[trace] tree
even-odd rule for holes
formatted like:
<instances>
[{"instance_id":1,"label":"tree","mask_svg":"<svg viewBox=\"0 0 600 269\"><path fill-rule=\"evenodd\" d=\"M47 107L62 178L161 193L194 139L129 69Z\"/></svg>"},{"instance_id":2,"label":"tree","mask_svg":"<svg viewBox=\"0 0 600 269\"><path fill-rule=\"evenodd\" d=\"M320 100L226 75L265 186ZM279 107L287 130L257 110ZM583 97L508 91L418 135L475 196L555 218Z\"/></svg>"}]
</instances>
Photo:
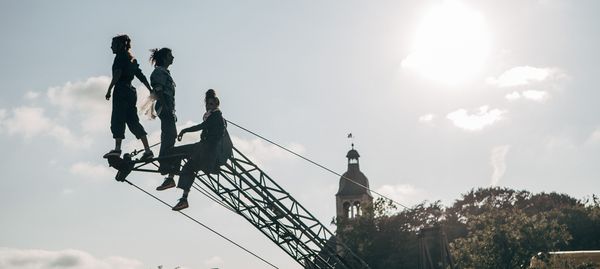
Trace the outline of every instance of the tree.
<instances>
[{"instance_id":1,"label":"tree","mask_svg":"<svg viewBox=\"0 0 600 269\"><path fill-rule=\"evenodd\" d=\"M416 232L425 227L442 226L450 242L451 251L456 262L461 268L513 268L526 267L531 257L538 252L560 250L585 250L600 249L600 198L594 196L586 200L578 200L567 195L556 193L543 193L533 194L527 191L493 187L473 189L464 194L449 207L444 207L439 201L431 203L423 202L409 209L398 212L390 200L377 199L372 210L374 217L352 219L338 224L338 227L352 227L338 230L338 236L374 269L383 268L418 268L419 250Z\"/></svg>"},{"instance_id":2,"label":"tree","mask_svg":"<svg viewBox=\"0 0 600 269\"><path fill-rule=\"evenodd\" d=\"M543 251L555 250L558 246L567 242L570 238L565 225L561 225L554 219L549 218L546 214L527 215L520 209L498 209L490 208L490 210L470 218L467 224L468 233L466 237L456 239L451 245L452 253L458 266L462 268L525 268L529 263L530 258L538 252Z\"/></svg>"},{"instance_id":3,"label":"tree","mask_svg":"<svg viewBox=\"0 0 600 269\"><path fill-rule=\"evenodd\" d=\"M440 202L428 203L424 202L406 210L394 214L395 205L380 198L375 201L373 211L375 213L374 217L367 216L348 220L338 220L338 235L350 248L367 262L372 269L403 268L418 268L419 251L418 247L418 240L416 232L421 228L439 223L443 214L443 208ZM339 227L352 227L345 229Z\"/></svg>"}]
</instances>

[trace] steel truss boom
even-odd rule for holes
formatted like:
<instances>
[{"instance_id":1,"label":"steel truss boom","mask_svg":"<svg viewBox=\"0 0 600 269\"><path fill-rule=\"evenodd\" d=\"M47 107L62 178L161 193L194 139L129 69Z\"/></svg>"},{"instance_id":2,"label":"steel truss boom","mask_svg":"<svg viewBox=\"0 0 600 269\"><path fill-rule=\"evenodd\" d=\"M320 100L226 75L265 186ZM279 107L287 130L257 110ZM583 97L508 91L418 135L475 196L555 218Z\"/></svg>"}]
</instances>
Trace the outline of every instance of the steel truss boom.
<instances>
[{"instance_id":1,"label":"steel truss boom","mask_svg":"<svg viewBox=\"0 0 600 269\"><path fill-rule=\"evenodd\" d=\"M365 269L370 268L362 259L358 257L294 198L247 157L234 147L232 156L225 165L221 166L218 174L206 174L202 172L197 173L194 185L198 189L208 190L218 197L225 206L243 217L290 256L305 268L332 269ZM120 167L126 166L130 169L120 169L116 180L123 179L132 171L157 172L158 165L152 162L129 161L126 156L124 161L129 165L111 166ZM149 168L150 163L155 166Z\"/></svg>"}]
</instances>

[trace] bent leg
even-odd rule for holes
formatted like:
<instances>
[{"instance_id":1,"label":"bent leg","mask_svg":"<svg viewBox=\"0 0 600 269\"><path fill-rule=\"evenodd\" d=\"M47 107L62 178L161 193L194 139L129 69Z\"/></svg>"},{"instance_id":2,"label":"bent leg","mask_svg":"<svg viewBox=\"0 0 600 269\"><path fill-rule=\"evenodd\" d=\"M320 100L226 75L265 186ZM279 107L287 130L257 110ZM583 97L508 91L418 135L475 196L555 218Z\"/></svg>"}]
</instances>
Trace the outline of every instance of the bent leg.
<instances>
[{"instance_id":1,"label":"bent leg","mask_svg":"<svg viewBox=\"0 0 600 269\"><path fill-rule=\"evenodd\" d=\"M178 188L182 189L186 192L189 192L190 189L193 184L195 177L195 173L196 171L191 167L190 162L189 162L184 165L180 174L179 179L177 186Z\"/></svg>"},{"instance_id":2,"label":"bent leg","mask_svg":"<svg viewBox=\"0 0 600 269\"><path fill-rule=\"evenodd\" d=\"M165 174L169 173L170 174L174 174L178 173L181 166L181 161L184 159L189 159L192 154L195 144L189 144L175 147L165 150L164 155L159 157L159 162L161 162L161 168L164 162L168 163L170 169L163 170L159 168L160 172Z\"/></svg>"}]
</instances>

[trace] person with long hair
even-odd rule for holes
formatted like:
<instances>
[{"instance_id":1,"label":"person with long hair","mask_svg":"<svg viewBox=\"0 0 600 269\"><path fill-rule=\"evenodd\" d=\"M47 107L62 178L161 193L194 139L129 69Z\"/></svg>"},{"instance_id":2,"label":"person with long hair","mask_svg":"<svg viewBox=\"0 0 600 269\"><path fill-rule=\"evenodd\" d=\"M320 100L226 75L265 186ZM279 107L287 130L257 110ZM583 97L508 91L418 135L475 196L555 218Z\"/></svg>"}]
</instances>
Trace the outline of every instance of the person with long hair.
<instances>
[{"instance_id":1,"label":"person with long hair","mask_svg":"<svg viewBox=\"0 0 600 269\"><path fill-rule=\"evenodd\" d=\"M187 198L191 187L194 181L196 172L201 170L205 173L214 173L218 166L217 159L217 145L221 140L225 133L225 122L221 112L219 109L220 101L213 89L209 89L205 95L205 105L206 111L203 116L203 122L197 125L190 127L181 130L177 137L180 141L185 133L192 132L202 131L199 142L191 145L186 145L172 148L173 154L183 154L189 157L187 163L183 166L181 170L177 187L183 189L183 195L177 204L171 209L178 211L188 207L188 203Z\"/></svg>"},{"instance_id":2,"label":"person with long hair","mask_svg":"<svg viewBox=\"0 0 600 269\"><path fill-rule=\"evenodd\" d=\"M175 186L174 175L179 169L179 165L170 158L165 157L168 153L170 149L174 147L177 134L176 124L177 118L175 114L175 83L168 68L173 63L174 57L170 48L162 48L160 49L152 49L150 59L155 68L150 77L151 85L153 89L153 96L156 98L155 109L161 122L161 144L159 154L159 170L162 175L168 175L165 179L162 185L156 188L158 190L164 190Z\"/></svg>"},{"instance_id":3,"label":"person with long hair","mask_svg":"<svg viewBox=\"0 0 600 269\"><path fill-rule=\"evenodd\" d=\"M114 86L114 96L112 102L111 124L110 128L115 142L115 148L104 155L104 158L115 157L121 156L121 145L122 141L125 137L125 126L127 125L130 131L134 134L136 138L141 140L144 146L144 152L141 158L143 160L148 160L154 157L152 152L148 144L147 134L140 122L138 117L136 104L137 98L136 89L131 84L134 77L136 77L151 91L152 89L147 79L142 72L137 61L130 52L131 46L131 40L128 35L123 34L112 38L111 48L115 56L112 67L112 78L105 96L106 100L110 100L111 96L111 91Z\"/></svg>"}]
</instances>

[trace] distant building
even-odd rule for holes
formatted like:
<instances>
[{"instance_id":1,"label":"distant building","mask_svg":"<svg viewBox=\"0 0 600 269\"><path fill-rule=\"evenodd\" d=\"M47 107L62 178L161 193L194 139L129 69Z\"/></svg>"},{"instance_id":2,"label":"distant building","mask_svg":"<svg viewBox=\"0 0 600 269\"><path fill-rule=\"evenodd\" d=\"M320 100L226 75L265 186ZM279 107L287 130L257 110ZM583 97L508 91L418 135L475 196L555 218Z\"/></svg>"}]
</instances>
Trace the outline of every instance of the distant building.
<instances>
[{"instance_id":1,"label":"distant building","mask_svg":"<svg viewBox=\"0 0 600 269\"><path fill-rule=\"evenodd\" d=\"M337 231L336 236L329 238L327 245L319 254L325 261L337 255L344 257L346 256L338 240L344 241L343 237L339 238L341 235L340 231L351 229L353 220L359 217L373 217L372 210L373 202L373 198L369 190L369 179L359 170L359 154L354 148L354 144L346 156L348 160L348 166L347 170L340 179L338 192L336 194L336 215ZM305 266L306 269L321 268L319 267ZM357 262L353 258L346 261L349 262ZM357 268L362 268L360 264L355 264ZM322 264L318 261L318 265Z\"/></svg>"},{"instance_id":2,"label":"distant building","mask_svg":"<svg viewBox=\"0 0 600 269\"><path fill-rule=\"evenodd\" d=\"M352 149L347 153L348 165L347 171L341 176L339 183L339 189L336 195L336 212L337 220L350 220L366 214L372 209L373 202L373 198L369 190L369 179L360 171L359 164L359 154L352 145Z\"/></svg>"}]
</instances>

